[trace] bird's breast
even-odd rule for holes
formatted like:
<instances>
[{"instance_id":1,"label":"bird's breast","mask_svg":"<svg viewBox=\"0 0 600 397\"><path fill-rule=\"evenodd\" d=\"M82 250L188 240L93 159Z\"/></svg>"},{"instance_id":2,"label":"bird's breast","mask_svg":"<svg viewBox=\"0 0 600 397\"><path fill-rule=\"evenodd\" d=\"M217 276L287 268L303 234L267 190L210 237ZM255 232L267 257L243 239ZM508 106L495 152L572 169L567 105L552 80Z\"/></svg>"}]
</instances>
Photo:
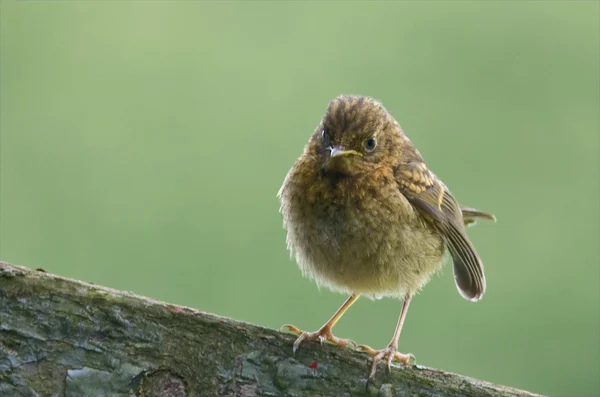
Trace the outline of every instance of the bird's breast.
<instances>
[{"instance_id":1,"label":"bird's breast","mask_svg":"<svg viewBox=\"0 0 600 397\"><path fill-rule=\"evenodd\" d=\"M443 244L441 238L420 216L402 194L391 177L384 174L374 177L355 178L319 179L303 189L297 189L300 185L282 189L282 210L285 225L288 231L288 246L295 250L297 262L304 273L318 282L334 289L373 295L395 295L418 289L440 263L443 252Z\"/></svg>"}]
</instances>

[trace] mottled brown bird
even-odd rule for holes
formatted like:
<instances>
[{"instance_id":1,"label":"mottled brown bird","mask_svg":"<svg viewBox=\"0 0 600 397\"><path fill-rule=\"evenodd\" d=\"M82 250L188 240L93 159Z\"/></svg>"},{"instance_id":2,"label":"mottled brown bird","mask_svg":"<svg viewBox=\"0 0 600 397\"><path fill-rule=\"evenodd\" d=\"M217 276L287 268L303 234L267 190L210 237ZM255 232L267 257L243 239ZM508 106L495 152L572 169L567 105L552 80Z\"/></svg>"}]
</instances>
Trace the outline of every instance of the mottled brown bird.
<instances>
[{"instance_id":1,"label":"mottled brown bird","mask_svg":"<svg viewBox=\"0 0 600 397\"><path fill-rule=\"evenodd\" d=\"M327 341L341 346L356 345L351 340L336 338L331 330L343 314L361 296L403 298L403 305L393 337L387 348L378 351L366 346L355 347L374 356L369 378L374 376L379 361L385 359L389 368L393 359L409 364L413 356L397 352L399 338L411 298L428 282L432 274L440 269L446 247L452 257L455 282L461 295L471 301L479 301L485 292L486 284L482 262L466 233L465 226L480 218L495 219L493 215L470 208L461 208L446 186L427 167L418 151L407 137L397 122L379 102L369 97L353 96L340 96L331 101L323 117L304 150L287 175L278 194L287 235L287 243L304 275L333 290L347 293L349 297L333 316L316 332L304 332L291 325L281 327L300 335L294 344L294 353L303 340Z\"/></svg>"}]
</instances>

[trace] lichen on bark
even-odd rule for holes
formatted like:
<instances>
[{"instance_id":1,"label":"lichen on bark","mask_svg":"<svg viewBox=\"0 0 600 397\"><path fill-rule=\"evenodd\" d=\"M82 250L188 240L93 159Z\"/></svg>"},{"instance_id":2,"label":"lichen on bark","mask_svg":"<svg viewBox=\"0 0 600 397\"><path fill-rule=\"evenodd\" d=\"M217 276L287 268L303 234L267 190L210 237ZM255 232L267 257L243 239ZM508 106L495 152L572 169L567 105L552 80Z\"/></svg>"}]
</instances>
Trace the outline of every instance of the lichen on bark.
<instances>
[{"instance_id":1,"label":"lichen on bark","mask_svg":"<svg viewBox=\"0 0 600 397\"><path fill-rule=\"evenodd\" d=\"M293 337L273 330L123 292L0 262L0 397L113 397L280 396L304 397L312 396L538 396L528 392L420 366L393 366L391 373L380 370L375 381L367 387L367 356L348 350L310 342L294 356L292 352Z\"/></svg>"}]
</instances>

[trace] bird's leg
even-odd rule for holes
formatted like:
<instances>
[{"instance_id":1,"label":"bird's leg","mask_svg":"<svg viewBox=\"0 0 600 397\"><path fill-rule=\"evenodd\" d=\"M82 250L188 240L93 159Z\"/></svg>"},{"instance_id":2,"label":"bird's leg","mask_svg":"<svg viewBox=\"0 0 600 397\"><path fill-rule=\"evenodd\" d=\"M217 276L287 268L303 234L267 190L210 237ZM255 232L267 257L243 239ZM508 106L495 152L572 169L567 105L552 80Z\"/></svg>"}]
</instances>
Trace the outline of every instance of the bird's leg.
<instances>
[{"instance_id":1,"label":"bird's leg","mask_svg":"<svg viewBox=\"0 0 600 397\"><path fill-rule=\"evenodd\" d=\"M392 339L386 348L381 350L375 350L368 346L364 345L357 346L355 350L366 352L374 357L369 377L369 380L373 379L379 362L384 359L386 360L388 370L390 370L391 362L395 359L406 364L416 361L413 354L405 354L397 352L399 338L407 312L411 298L410 294L405 296L402 307L395 331Z\"/></svg>"},{"instance_id":2,"label":"bird's leg","mask_svg":"<svg viewBox=\"0 0 600 397\"><path fill-rule=\"evenodd\" d=\"M338 338L332 334L332 329L349 307L359 298L359 294L350 295L343 304L335 313L318 331L312 332L305 332L292 325L285 325L281 327L281 330L287 330L299 336L294 343L293 348L293 352L295 353L301 343L306 340L317 340L322 344L327 341L342 347L349 345L356 346L356 343L349 339L344 339Z\"/></svg>"}]
</instances>

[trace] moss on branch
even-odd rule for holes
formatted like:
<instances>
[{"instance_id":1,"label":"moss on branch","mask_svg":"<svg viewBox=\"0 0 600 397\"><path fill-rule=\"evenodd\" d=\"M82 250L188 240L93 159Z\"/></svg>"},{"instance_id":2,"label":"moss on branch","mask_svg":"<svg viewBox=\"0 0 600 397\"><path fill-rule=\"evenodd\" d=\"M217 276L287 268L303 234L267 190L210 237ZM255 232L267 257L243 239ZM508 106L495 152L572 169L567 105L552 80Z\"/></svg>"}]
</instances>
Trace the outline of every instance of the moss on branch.
<instances>
[{"instance_id":1,"label":"moss on branch","mask_svg":"<svg viewBox=\"0 0 600 397\"><path fill-rule=\"evenodd\" d=\"M538 396L531 393L421 366L393 368L390 374L380 370L374 383L367 388L367 356L332 346L319 346L310 342L293 357L291 352L294 337L272 330L193 309L169 304L129 293L65 278L0 262L0 396L28 397L39 396L77 397L114 396L119 397L266 396Z\"/></svg>"}]
</instances>

